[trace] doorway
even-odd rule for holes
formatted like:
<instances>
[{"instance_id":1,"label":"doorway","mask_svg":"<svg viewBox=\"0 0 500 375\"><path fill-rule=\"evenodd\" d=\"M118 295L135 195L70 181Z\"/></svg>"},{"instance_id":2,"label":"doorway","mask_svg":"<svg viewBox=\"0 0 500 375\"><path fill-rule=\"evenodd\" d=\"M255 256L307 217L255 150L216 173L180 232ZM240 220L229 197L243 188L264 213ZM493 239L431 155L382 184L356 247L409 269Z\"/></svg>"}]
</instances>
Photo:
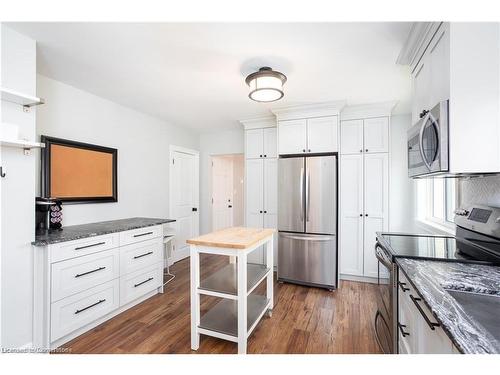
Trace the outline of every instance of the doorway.
<instances>
[{"instance_id":1,"label":"doorway","mask_svg":"<svg viewBox=\"0 0 500 375\"><path fill-rule=\"evenodd\" d=\"M211 157L212 185L212 212L211 219L213 231L236 226L243 226L244 222L244 159L243 154L231 154L227 155L215 155Z\"/></svg>"},{"instance_id":2,"label":"doorway","mask_svg":"<svg viewBox=\"0 0 500 375\"><path fill-rule=\"evenodd\" d=\"M189 246L186 242L187 239L195 237L199 235L199 155L198 151L188 149L176 146L170 146L170 174L169 178L170 204L170 218L177 220L174 224L176 231L170 262L174 263L189 256Z\"/></svg>"}]
</instances>

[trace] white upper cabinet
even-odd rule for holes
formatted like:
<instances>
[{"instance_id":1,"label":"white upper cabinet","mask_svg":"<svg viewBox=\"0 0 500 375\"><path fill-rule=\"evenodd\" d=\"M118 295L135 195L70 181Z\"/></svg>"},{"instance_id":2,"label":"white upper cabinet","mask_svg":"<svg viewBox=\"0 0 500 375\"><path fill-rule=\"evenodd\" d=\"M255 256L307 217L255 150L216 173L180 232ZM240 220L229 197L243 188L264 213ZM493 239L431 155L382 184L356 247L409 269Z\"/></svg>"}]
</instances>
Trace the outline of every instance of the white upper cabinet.
<instances>
[{"instance_id":1,"label":"white upper cabinet","mask_svg":"<svg viewBox=\"0 0 500 375\"><path fill-rule=\"evenodd\" d=\"M364 120L364 151L367 153L375 153L388 152L389 125L389 121L387 117L382 117L378 118L372 118Z\"/></svg>"},{"instance_id":2,"label":"white upper cabinet","mask_svg":"<svg viewBox=\"0 0 500 375\"><path fill-rule=\"evenodd\" d=\"M338 152L338 127L337 116L332 116L330 117L317 118L307 119L307 152L312 153L317 153Z\"/></svg>"},{"instance_id":3,"label":"white upper cabinet","mask_svg":"<svg viewBox=\"0 0 500 375\"><path fill-rule=\"evenodd\" d=\"M263 151L264 157L269 158L276 158L277 156L277 130L276 126L271 128L267 128L263 129Z\"/></svg>"},{"instance_id":4,"label":"white upper cabinet","mask_svg":"<svg viewBox=\"0 0 500 375\"><path fill-rule=\"evenodd\" d=\"M277 131L275 127L270 128L246 130L245 139L245 159L264 158L273 158L277 157L277 149L276 151L277 143Z\"/></svg>"},{"instance_id":5,"label":"white upper cabinet","mask_svg":"<svg viewBox=\"0 0 500 375\"><path fill-rule=\"evenodd\" d=\"M303 119L297 120L279 121L278 126L279 131L278 142L279 155L292 154L297 154L306 152L307 148L307 120Z\"/></svg>"},{"instance_id":6,"label":"white upper cabinet","mask_svg":"<svg viewBox=\"0 0 500 375\"><path fill-rule=\"evenodd\" d=\"M293 120L279 121L278 125L279 131L279 155L294 154L338 152L338 116L329 116L327 117Z\"/></svg>"},{"instance_id":7,"label":"white upper cabinet","mask_svg":"<svg viewBox=\"0 0 500 375\"><path fill-rule=\"evenodd\" d=\"M429 47L430 50L428 60L430 64L430 106L444 100L448 100L450 96L450 50L449 29L445 23L434 38Z\"/></svg>"},{"instance_id":8,"label":"white upper cabinet","mask_svg":"<svg viewBox=\"0 0 500 375\"><path fill-rule=\"evenodd\" d=\"M340 146L342 154L353 154L362 153L363 149L363 120L350 120L346 121L341 121L341 139Z\"/></svg>"},{"instance_id":9,"label":"white upper cabinet","mask_svg":"<svg viewBox=\"0 0 500 375\"><path fill-rule=\"evenodd\" d=\"M388 141L389 139L389 117L376 117L378 118L373 118L354 120L346 120L341 122L341 143L340 141L341 154L377 153L385 153L389 151Z\"/></svg>"}]
</instances>

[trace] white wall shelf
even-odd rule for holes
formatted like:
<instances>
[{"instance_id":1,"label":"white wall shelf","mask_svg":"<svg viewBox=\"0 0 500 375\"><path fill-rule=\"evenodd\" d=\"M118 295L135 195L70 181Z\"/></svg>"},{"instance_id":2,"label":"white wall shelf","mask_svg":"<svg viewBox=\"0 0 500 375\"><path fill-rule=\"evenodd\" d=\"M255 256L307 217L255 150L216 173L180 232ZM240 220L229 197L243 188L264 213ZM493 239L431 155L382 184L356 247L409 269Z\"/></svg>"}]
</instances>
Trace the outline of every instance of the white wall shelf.
<instances>
[{"instance_id":1,"label":"white wall shelf","mask_svg":"<svg viewBox=\"0 0 500 375\"><path fill-rule=\"evenodd\" d=\"M1 100L13 103L18 104L26 108L27 108L43 104L45 103L44 99L36 97L19 92L9 89L0 86L0 94Z\"/></svg>"}]
</instances>

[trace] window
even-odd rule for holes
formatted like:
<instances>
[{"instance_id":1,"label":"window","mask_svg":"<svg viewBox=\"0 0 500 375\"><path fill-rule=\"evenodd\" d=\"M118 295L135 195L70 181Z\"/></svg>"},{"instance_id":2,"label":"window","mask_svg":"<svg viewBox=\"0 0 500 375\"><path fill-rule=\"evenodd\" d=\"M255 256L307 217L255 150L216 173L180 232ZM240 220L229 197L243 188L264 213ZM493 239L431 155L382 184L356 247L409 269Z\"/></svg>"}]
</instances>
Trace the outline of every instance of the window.
<instances>
[{"instance_id":1,"label":"window","mask_svg":"<svg viewBox=\"0 0 500 375\"><path fill-rule=\"evenodd\" d=\"M435 179L423 179L417 181L417 217L422 221L452 228L453 224L456 198L455 186L456 184L454 179L445 179L437 178Z\"/></svg>"}]
</instances>

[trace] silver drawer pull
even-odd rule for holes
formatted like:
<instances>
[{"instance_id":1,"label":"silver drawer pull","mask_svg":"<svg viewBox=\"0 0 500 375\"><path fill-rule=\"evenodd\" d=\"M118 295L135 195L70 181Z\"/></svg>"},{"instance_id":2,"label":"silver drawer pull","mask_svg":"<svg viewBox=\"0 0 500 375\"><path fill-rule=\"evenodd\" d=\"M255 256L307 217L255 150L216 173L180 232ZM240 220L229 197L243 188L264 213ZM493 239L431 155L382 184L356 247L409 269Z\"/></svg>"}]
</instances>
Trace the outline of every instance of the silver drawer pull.
<instances>
[{"instance_id":1,"label":"silver drawer pull","mask_svg":"<svg viewBox=\"0 0 500 375\"><path fill-rule=\"evenodd\" d=\"M75 248L75 250L79 250L83 249L97 246L105 244L107 242L100 242L98 243L97 243L89 245L78 247Z\"/></svg>"},{"instance_id":2,"label":"silver drawer pull","mask_svg":"<svg viewBox=\"0 0 500 375\"><path fill-rule=\"evenodd\" d=\"M106 269L106 267L102 266L104 267L100 267L96 269L79 274L76 274L75 277L76 278L86 275L96 272Z\"/></svg>"},{"instance_id":3,"label":"silver drawer pull","mask_svg":"<svg viewBox=\"0 0 500 375\"><path fill-rule=\"evenodd\" d=\"M136 237L146 236L144 235L150 235L154 233L152 232L146 232L144 233L133 235L134 239Z\"/></svg>"},{"instance_id":4,"label":"silver drawer pull","mask_svg":"<svg viewBox=\"0 0 500 375\"><path fill-rule=\"evenodd\" d=\"M133 259L136 259L146 256L153 254L153 252L151 251L140 255L134 256Z\"/></svg>"},{"instance_id":5,"label":"silver drawer pull","mask_svg":"<svg viewBox=\"0 0 500 375\"><path fill-rule=\"evenodd\" d=\"M134 287L137 287L150 281L154 279L155 278L152 277L148 278L148 279L137 284L134 284Z\"/></svg>"},{"instance_id":6,"label":"silver drawer pull","mask_svg":"<svg viewBox=\"0 0 500 375\"><path fill-rule=\"evenodd\" d=\"M435 327L439 327L440 325L439 323L435 323L430 321L430 320L427 316L418 302L422 299L417 297L417 298L410 294L410 298L413 302L426 322L429 326L431 330L435 330Z\"/></svg>"},{"instance_id":7,"label":"silver drawer pull","mask_svg":"<svg viewBox=\"0 0 500 375\"><path fill-rule=\"evenodd\" d=\"M96 306L106 301L106 299L102 299L97 302L86 307L75 311L75 314L78 314L86 310Z\"/></svg>"}]
</instances>

